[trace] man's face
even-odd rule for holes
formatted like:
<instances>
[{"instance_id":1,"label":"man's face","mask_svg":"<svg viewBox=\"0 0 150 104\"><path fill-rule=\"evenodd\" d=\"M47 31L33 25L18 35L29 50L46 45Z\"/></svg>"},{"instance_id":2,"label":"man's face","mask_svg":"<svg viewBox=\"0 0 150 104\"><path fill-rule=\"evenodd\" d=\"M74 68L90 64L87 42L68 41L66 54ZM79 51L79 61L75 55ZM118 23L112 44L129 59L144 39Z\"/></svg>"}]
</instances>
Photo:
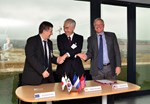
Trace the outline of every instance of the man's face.
<instances>
[{"instance_id":1,"label":"man's face","mask_svg":"<svg viewBox=\"0 0 150 104\"><path fill-rule=\"evenodd\" d=\"M99 33L104 31L104 25L102 21L98 20L96 22L95 20L94 27L96 32Z\"/></svg>"},{"instance_id":2,"label":"man's face","mask_svg":"<svg viewBox=\"0 0 150 104\"><path fill-rule=\"evenodd\" d=\"M45 35L44 34L45 39L49 39L50 37L53 33L53 28L51 27L47 30L43 30L43 31Z\"/></svg>"},{"instance_id":3,"label":"man's face","mask_svg":"<svg viewBox=\"0 0 150 104\"><path fill-rule=\"evenodd\" d=\"M73 32L74 34L74 29L75 29L74 25L70 23L64 23L64 31L67 36L70 36Z\"/></svg>"}]
</instances>

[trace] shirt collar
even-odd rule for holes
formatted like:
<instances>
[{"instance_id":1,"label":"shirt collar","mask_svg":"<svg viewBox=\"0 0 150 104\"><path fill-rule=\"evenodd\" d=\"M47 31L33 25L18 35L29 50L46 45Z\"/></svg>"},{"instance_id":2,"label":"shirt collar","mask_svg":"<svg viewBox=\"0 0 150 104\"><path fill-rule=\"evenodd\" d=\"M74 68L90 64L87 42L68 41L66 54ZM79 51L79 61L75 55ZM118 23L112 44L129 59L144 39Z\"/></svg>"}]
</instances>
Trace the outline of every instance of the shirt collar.
<instances>
[{"instance_id":1,"label":"shirt collar","mask_svg":"<svg viewBox=\"0 0 150 104\"><path fill-rule=\"evenodd\" d=\"M99 34L104 35L104 32L99 32L101 33L97 33L97 35L101 35Z\"/></svg>"},{"instance_id":2,"label":"shirt collar","mask_svg":"<svg viewBox=\"0 0 150 104\"><path fill-rule=\"evenodd\" d=\"M73 32L70 36L66 36L71 38L71 40L72 40L74 33Z\"/></svg>"},{"instance_id":3,"label":"shirt collar","mask_svg":"<svg viewBox=\"0 0 150 104\"><path fill-rule=\"evenodd\" d=\"M48 39L44 40L43 38L41 34L40 33L40 37L43 43L43 41L48 41L46 40Z\"/></svg>"}]
</instances>

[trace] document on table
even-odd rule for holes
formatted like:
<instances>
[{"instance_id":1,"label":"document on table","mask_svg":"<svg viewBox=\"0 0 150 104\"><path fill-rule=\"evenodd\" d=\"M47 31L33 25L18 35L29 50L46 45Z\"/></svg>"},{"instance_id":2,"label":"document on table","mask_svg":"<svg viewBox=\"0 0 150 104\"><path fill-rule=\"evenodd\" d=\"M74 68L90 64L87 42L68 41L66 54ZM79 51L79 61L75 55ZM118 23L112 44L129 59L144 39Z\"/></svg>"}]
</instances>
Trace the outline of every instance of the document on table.
<instances>
[{"instance_id":1,"label":"document on table","mask_svg":"<svg viewBox=\"0 0 150 104\"><path fill-rule=\"evenodd\" d=\"M104 84L115 84L117 82L115 81L105 79L101 79L103 80L94 80L97 82Z\"/></svg>"}]
</instances>

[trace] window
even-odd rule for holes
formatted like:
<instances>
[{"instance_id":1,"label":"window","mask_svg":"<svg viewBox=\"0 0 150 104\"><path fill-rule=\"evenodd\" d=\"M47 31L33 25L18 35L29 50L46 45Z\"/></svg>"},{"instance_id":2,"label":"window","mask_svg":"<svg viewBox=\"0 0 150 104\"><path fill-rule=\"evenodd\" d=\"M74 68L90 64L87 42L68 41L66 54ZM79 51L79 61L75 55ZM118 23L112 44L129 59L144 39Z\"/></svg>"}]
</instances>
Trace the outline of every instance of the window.
<instances>
[{"instance_id":1,"label":"window","mask_svg":"<svg viewBox=\"0 0 150 104\"><path fill-rule=\"evenodd\" d=\"M13 1L6 0L4 1L0 1L0 7L2 8L0 11L1 15L0 20L0 51L0 71L22 71L24 64L25 57L24 48L27 38L28 38L34 35L38 34L38 28L41 22L44 21L50 21L54 25L53 34L51 37L52 42L53 40L54 54L58 55L57 43L56 41L57 35L58 35L63 32L63 24L66 18L73 18L76 22L77 23L76 27L75 32L84 36L85 42L84 41L83 51L86 51L86 40L87 38L90 34L90 11L89 2L76 1L72 0L56 0L52 1L48 0L41 1L43 0L37 0L35 4L35 0L27 0L22 2L22 1L17 0ZM81 9L80 10L81 7L85 7ZM54 68L55 70L55 64L54 66L53 70ZM83 15L80 14L85 14Z\"/></svg>"},{"instance_id":2,"label":"window","mask_svg":"<svg viewBox=\"0 0 150 104\"><path fill-rule=\"evenodd\" d=\"M105 31L110 31L115 33L117 37L121 53L122 63L122 70L121 74L120 74L118 79L125 80L127 80L127 8L125 7L119 6L115 6L102 4L101 7L101 16L105 23Z\"/></svg>"},{"instance_id":3,"label":"window","mask_svg":"<svg viewBox=\"0 0 150 104\"><path fill-rule=\"evenodd\" d=\"M138 7L136 9L136 18L137 16L136 23L137 23L136 26L137 27L136 31L137 35L136 40L136 73L137 85L138 83L141 87L143 91L144 90L150 89L150 76L149 78L150 72L150 34L149 36L150 32L149 26L150 28L150 23L148 22L150 17L150 8L146 8Z\"/></svg>"},{"instance_id":4,"label":"window","mask_svg":"<svg viewBox=\"0 0 150 104\"><path fill-rule=\"evenodd\" d=\"M63 32L62 29L64 20L68 18L73 18L76 22L77 23L76 27L75 32L84 36L85 41L84 44L83 51L86 51L86 40L89 35L90 37L90 6L89 2L78 1L74 0L24 0L26 1L18 0L1 0L0 3L0 93L1 91L0 96L1 96L0 101L4 104L15 104L17 103L17 99L14 92L17 86L18 71L20 73L23 69L25 58L24 48L26 43L27 38L28 38L34 35L38 34L38 28L41 22L43 21L47 21L51 22L54 26L53 31L53 36L52 34L51 39L53 42L54 54L58 55L57 43L56 41L57 35L58 35ZM57 65L53 65L53 69L55 70L56 66Z\"/></svg>"}]
</instances>

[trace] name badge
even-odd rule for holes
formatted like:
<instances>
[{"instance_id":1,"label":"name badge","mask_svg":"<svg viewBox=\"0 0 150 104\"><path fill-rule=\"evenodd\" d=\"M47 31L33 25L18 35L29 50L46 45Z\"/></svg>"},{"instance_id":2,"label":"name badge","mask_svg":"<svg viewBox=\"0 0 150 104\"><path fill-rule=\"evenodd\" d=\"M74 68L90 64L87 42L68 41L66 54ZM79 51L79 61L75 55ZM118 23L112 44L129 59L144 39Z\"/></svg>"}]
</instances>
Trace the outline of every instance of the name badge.
<instances>
[{"instance_id":1,"label":"name badge","mask_svg":"<svg viewBox=\"0 0 150 104\"><path fill-rule=\"evenodd\" d=\"M84 90L85 92L98 91L102 90L101 86L93 86L91 87L85 87Z\"/></svg>"},{"instance_id":2,"label":"name badge","mask_svg":"<svg viewBox=\"0 0 150 104\"><path fill-rule=\"evenodd\" d=\"M78 46L76 44L72 44L71 48L74 49Z\"/></svg>"},{"instance_id":3,"label":"name badge","mask_svg":"<svg viewBox=\"0 0 150 104\"><path fill-rule=\"evenodd\" d=\"M112 87L114 89L127 88L128 88L128 84L127 83L124 83L120 84L113 84Z\"/></svg>"},{"instance_id":4,"label":"name badge","mask_svg":"<svg viewBox=\"0 0 150 104\"><path fill-rule=\"evenodd\" d=\"M54 92L49 92L37 93L34 94L34 98L37 99L41 98L54 97L55 96L55 92L53 91Z\"/></svg>"}]
</instances>

